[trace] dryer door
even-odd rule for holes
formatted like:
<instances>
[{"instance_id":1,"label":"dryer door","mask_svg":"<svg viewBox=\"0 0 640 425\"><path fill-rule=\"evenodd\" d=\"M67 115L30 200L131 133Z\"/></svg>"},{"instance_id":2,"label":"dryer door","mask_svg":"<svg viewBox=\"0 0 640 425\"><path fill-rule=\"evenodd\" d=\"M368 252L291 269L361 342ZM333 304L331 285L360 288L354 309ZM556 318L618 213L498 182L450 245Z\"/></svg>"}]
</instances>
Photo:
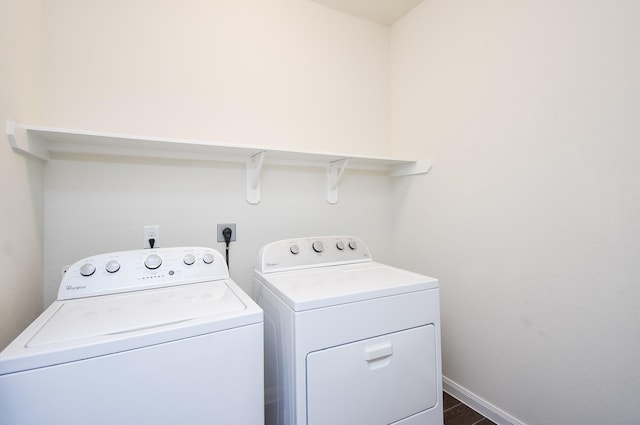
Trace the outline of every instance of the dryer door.
<instances>
[{"instance_id":1,"label":"dryer door","mask_svg":"<svg viewBox=\"0 0 640 425\"><path fill-rule=\"evenodd\" d=\"M313 352L307 355L307 425L351 425L356 424L387 425L433 407L437 404L437 377L435 331L433 324L419 327L365 340Z\"/></svg>"}]
</instances>

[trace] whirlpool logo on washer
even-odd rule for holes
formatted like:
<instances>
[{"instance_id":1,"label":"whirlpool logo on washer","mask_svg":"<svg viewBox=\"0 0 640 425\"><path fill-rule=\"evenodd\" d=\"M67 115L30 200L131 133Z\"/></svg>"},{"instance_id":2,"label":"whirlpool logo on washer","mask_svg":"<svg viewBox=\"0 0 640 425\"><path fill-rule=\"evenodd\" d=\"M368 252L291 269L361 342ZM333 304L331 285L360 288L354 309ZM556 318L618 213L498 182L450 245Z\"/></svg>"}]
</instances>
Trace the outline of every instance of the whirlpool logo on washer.
<instances>
[{"instance_id":1,"label":"whirlpool logo on washer","mask_svg":"<svg viewBox=\"0 0 640 425\"><path fill-rule=\"evenodd\" d=\"M67 285L66 288L67 291L76 291L84 289L86 289L86 285L72 286L74 285Z\"/></svg>"}]
</instances>

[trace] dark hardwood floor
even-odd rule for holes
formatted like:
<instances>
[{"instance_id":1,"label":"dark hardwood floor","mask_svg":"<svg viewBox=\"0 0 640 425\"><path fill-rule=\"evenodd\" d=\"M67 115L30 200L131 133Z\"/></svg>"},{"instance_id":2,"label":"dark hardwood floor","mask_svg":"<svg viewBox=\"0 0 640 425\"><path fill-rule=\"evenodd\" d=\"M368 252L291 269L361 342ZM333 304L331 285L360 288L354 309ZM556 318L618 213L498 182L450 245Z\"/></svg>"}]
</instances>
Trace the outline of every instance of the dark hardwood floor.
<instances>
[{"instance_id":1,"label":"dark hardwood floor","mask_svg":"<svg viewBox=\"0 0 640 425\"><path fill-rule=\"evenodd\" d=\"M494 422L486 418L447 393L443 393L444 425L496 425Z\"/></svg>"}]
</instances>

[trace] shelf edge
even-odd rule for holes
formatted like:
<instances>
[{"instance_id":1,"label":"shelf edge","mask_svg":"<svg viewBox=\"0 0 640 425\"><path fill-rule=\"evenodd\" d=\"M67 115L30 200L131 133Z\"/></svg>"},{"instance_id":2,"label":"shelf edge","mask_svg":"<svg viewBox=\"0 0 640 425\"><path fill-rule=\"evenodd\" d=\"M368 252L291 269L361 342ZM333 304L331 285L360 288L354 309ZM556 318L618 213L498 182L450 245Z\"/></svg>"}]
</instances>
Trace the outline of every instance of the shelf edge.
<instances>
[{"instance_id":1,"label":"shelf edge","mask_svg":"<svg viewBox=\"0 0 640 425\"><path fill-rule=\"evenodd\" d=\"M434 163L430 160L421 160L405 164L395 165L391 167L391 170L389 174L390 177L394 177L409 176L428 173L431 169Z\"/></svg>"},{"instance_id":2,"label":"shelf edge","mask_svg":"<svg viewBox=\"0 0 640 425\"><path fill-rule=\"evenodd\" d=\"M6 125L6 132L9 143L13 150L44 161L49 161L49 153L47 140L35 134L29 134L27 129L26 129L15 121L7 120Z\"/></svg>"},{"instance_id":3,"label":"shelf edge","mask_svg":"<svg viewBox=\"0 0 640 425\"><path fill-rule=\"evenodd\" d=\"M51 154L80 154L135 157L198 160L225 162L245 162L258 152L265 152L265 163L277 165L323 167L327 167L329 163L350 158L349 168L368 170L387 171L390 177L407 176L428 173L432 166L431 160L413 160L397 158L352 155L340 153L298 151L260 146L213 143L193 140L173 139L76 130L26 125L7 120L7 135L11 146L15 151L26 154L45 161L49 160ZM157 144L158 149L149 148L153 144Z\"/></svg>"}]
</instances>

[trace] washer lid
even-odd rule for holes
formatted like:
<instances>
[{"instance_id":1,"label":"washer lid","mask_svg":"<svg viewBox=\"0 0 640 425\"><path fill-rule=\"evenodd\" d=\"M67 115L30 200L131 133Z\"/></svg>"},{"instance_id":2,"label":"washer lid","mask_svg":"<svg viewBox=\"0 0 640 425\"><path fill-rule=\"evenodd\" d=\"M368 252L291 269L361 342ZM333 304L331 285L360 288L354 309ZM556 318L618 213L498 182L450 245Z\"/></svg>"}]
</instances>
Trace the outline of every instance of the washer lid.
<instances>
[{"instance_id":1,"label":"washer lid","mask_svg":"<svg viewBox=\"0 0 640 425\"><path fill-rule=\"evenodd\" d=\"M186 288L176 287L159 290L109 296L88 298L81 301L73 300L62 302L54 315L43 327L39 329L27 344L27 347L33 347L66 342L101 336L123 334L135 331L159 327L207 316L216 315L246 309L244 304L222 281L208 284L192 285Z\"/></svg>"},{"instance_id":2,"label":"washer lid","mask_svg":"<svg viewBox=\"0 0 640 425\"><path fill-rule=\"evenodd\" d=\"M291 308L296 311L301 311L341 304L354 302L418 291L438 288L438 281L433 278L374 262L360 264L344 265L275 273L263 274L258 273L265 285L269 288Z\"/></svg>"},{"instance_id":3,"label":"washer lid","mask_svg":"<svg viewBox=\"0 0 640 425\"><path fill-rule=\"evenodd\" d=\"M0 374L56 364L133 349L262 322L262 310L230 279L136 292L76 299L55 302L0 354Z\"/></svg>"}]
</instances>

